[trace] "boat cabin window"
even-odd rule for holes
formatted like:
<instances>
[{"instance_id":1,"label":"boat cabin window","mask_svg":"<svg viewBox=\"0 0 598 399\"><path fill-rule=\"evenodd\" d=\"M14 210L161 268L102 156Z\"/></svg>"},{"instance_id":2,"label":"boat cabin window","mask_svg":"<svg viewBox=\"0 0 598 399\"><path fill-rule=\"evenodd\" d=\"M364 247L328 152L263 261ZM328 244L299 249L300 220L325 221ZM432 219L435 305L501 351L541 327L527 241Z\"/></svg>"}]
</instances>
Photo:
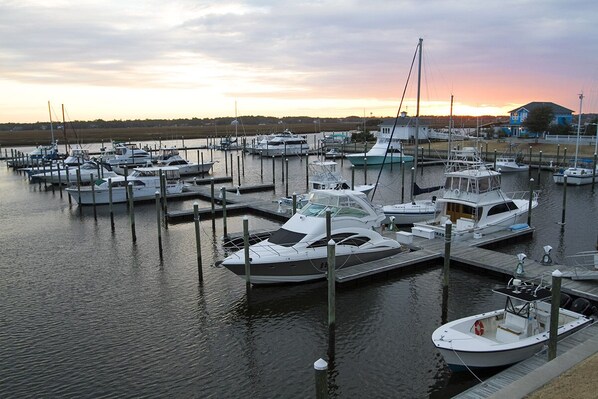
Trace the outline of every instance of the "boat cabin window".
<instances>
[{"instance_id":1,"label":"boat cabin window","mask_svg":"<svg viewBox=\"0 0 598 399\"><path fill-rule=\"evenodd\" d=\"M318 240L307 246L307 248L315 248L327 246L329 240L325 235L324 237ZM344 240L353 235L353 233L340 233L336 234L332 234L331 239L335 241L337 244Z\"/></svg>"},{"instance_id":2,"label":"boat cabin window","mask_svg":"<svg viewBox=\"0 0 598 399\"><path fill-rule=\"evenodd\" d=\"M275 232L270 236L269 241L271 243L279 245L286 247L291 247L295 244L302 240L306 235L306 234L291 231L281 228Z\"/></svg>"},{"instance_id":3,"label":"boat cabin window","mask_svg":"<svg viewBox=\"0 0 598 399\"><path fill-rule=\"evenodd\" d=\"M488 216L494 215L511 211L512 210L518 209L517 205L514 202L510 201L506 201L506 202L492 206L489 210L488 212Z\"/></svg>"},{"instance_id":4,"label":"boat cabin window","mask_svg":"<svg viewBox=\"0 0 598 399\"><path fill-rule=\"evenodd\" d=\"M474 220L479 220L479 216L481 215L481 207L479 212L476 212L476 208L460 203L448 202L446 206L447 215L449 216L452 223L456 223L458 219L463 218Z\"/></svg>"}]
</instances>

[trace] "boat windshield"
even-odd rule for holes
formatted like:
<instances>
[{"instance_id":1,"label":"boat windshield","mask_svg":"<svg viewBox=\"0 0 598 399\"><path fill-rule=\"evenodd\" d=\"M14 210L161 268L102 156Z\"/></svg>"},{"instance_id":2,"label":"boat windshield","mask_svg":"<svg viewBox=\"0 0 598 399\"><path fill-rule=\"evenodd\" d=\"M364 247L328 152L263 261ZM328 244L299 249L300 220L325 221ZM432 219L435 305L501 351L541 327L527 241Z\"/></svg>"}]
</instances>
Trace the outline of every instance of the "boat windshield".
<instances>
[{"instance_id":1,"label":"boat windshield","mask_svg":"<svg viewBox=\"0 0 598 399\"><path fill-rule=\"evenodd\" d=\"M354 198L348 195L328 195L325 190L321 192L312 192L308 203L297 212L305 216L318 217L326 217L326 210L330 210L331 214L331 217L348 216L361 218L369 215L370 213L363 205ZM365 194L359 193L355 193L356 196L362 195L365 198Z\"/></svg>"},{"instance_id":2,"label":"boat windshield","mask_svg":"<svg viewBox=\"0 0 598 399\"><path fill-rule=\"evenodd\" d=\"M306 235L306 234L295 232L281 228L272 234L268 240L270 243L287 247L291 247L295 244L301 241Z\"/></svg>"}]
</instances>

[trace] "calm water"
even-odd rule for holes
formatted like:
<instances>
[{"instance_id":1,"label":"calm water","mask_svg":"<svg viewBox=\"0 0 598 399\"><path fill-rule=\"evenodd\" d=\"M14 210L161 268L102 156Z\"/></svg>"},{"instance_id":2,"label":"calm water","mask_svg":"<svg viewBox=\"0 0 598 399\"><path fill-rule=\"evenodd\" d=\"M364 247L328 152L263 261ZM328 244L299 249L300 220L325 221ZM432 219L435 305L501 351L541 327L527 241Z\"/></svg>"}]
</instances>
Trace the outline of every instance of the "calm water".
<instances>
[{"instance_id":1,"label":"calm water","mask_svg":"<svg viewBox=\"0 0 598 399\"><path fill-rule=\"evenodd\" d=\"M125 206L115 206L115 232L111 233L107 209L100 207L95 221L92 209L69 204L66 194L44 190L0 164L1 268L0 292L0 397L249 397L312 397L314 392L313 362L321 357L328 360L327 295L325 283L255 288L248 299L243 280L213 263L226 255L221 247L222 223L218 219L214 233L208 220L202 222L201 233L204 267L204 283L198 283L193 223L176 224L163 231L164 259L158 257L155 208L153 204L136 204L137 243L132 243ZM441 270L440 266L338 289L335 357L329 376L332 397L448 397L476 383L468 375L452 375L430 341L431 332L441 324L442 304ZM568 187L566 228L561 232L562 187L553 186L548 171L540 177L540 205L531 217L537 231L533 239L501 249L514 255L521 251L538 260L546 243L554 247L553 258L558 262L577 252L594 249L596 241L597 198L590 187ZM502 280L453 268L448 303L449 320L503 306L501 299L492 295L489 289ZM375 203L400 202L401 170L397 166L385 168ZM297 159L290 159L290 191L304 192L305 163ZM242 184L260 183L260 159L247 156ZM529 190L528 174L503 176L505 191ZM422 186L442 184L442 167L427 167L417 178ZM273 199L285 192L279 159L276 166L277 193L260 193ZM250 216L250 228L274 228L276 223ZM225 167L221 152L216 152L215 176L223 176ZM192 201L170 202L169 209L192 209ZM229 231L241 231L241 217L229 219ZM264 163L264 182L272 182L270 159ZM356 184L364 183L362 169L356 171ZM368 170L368 182L374 182L378 171ZM342 167L346 177L350 179L349 162ZM188 158L196 159L196 151L189 151ZM236 182L236 152L234 156Z\"/></svg>"}]
</instances>

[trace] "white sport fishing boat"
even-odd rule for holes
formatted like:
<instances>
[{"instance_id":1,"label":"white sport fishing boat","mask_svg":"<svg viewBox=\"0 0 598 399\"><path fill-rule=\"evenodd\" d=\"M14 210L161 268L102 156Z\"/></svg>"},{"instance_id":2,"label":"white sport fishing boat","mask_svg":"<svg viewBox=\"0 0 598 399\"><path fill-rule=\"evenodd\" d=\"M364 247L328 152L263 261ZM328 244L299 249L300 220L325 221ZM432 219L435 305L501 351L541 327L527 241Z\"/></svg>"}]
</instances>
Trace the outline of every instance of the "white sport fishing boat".
<instances>
[{"instance_id":1,"label":"white sport fishing boat","mask_svg":"<svg viewBox=\"0 0 598 399\"><path fill-rule=\"evenodd\" d=\"M197 163L189 161L181 157L177 148L175 147L165 147L160 150L160 154L156 160L156 164L161 167L168 166L177 167L181 176L194 175L205 173L209 173L214 163L213 161L203 162L205 163Z\"/></svg>"},{"instance_id":2,"label":"white sport fishing boat","mask_svg":"<svg viewBox=\"0 0 598 399\"><path fill-rule=\"evenodd\" d=\"M112 192L112 203L121 203L127 201L127 186L132 184L133 197L134 201L154 199L156 191L160 191L160 177L163 172L166 178L166 194L172 194L181 193L183 190L183 183L180 179L179 170L175 167L136 167L129 176L117 176L110 179L112 189L110 190L109 182L109 178L105 178L97 179L93 185L80 187L72 186L66 189L69 195L81 205L90 205L94 203L94 196L96 205L108 204L110 200L110 191Z\"/></svg>"},{"instance_id":3,"label":"white sport fishing boat","mask_svg":"<svg viewBox=\"0 0 598 399\"><path fill-rule=\"evenodd\" d=\"M517 279L512 279L506 287L495 289L494 292L506 296L505 308L463 318L445 324L434 331L432 335L432 341L451 369L458 370L465 369L498 367L510 365L531 357L547 344L550 334L550 304L545 301L551 298L551 290L541 285L526 284ZM589 324L591 319L579 313L560 307L558 321L558 335L559 339Z\"/></svg>"},{"instance_id":4,"label":"white sport fishing boat","mask_svg":"<svg viewBox=\"0 0 598 399\"><path fill-rule=\"evenodd\" d=\"M129 170L136 167L151 166L152 162L151 156L147 151L138 148L135 144L117 143L113 143L114 153L114 157L104 160L110 166L113 171L120 174L124 174L124 170L126 166Z\"/></svg>"},{"instance_id":5,"label":"white sport fishing boat","mask_svg":"<svg viewBox=\"0 0 598 399\"><path fill-rule=\"evenodd\" d=\"M250 262L250 279L252 284L295 283L322 279L326 277L327 261L326 209L331 211L331 238L336 242L336 269L376 260L402 252L402 247L397 241L384 237L373 229L379 227L384 215L371 204L364 193L346 190L316 190L311 192L308 203L295 214L278 230L265 240L250 246L249 250ZM239 276L245 278L245 259L244 250L242 249L225 258L220 264Z\"/></svg>"},{"instance_id":6,"label":"white sport fishing boat","mask_svg":"<svg viewBox=\"0 0 598 399\"><path fill-rule=\"evenodd\" d=\"M507 194L501 190L501 173L488 169L480 159L462 162L450 161L445 176L444 192L437 200L437 204L440 209L439 213L434 219L422 222L415 222L412 231L415 235L427 236L430 231L436 237L444 237L447 221L451 220L453 240L460 240L474 237L478 238L485 234L522 226L526 220L530 203L527 191L523 192ZM534 191L531 203L532 209L538 205L538 193Z\"/></svg>"},{"instance_id":7,"label":"white sport fishing boat","mask_svg":"<svg viewBox=\"0 0 598 399\"><path fill-rule=\"evenodd\" d=\"M118 175L114 172L105 168L106 167L95 161L88 161L80 166L68 166L41 173L32 175L31 178L32 181L44 181L51 184L60 184L77 183L77 173L79 170L81 183L90 183L92 174L94 178L94 182L98 178L114 178Z\"/></svg>"},{"instance_id":8,"label":"white sport fishing boat","mask_svg":"<svg viewBox=\"0 0 598 399\"><path fill-rule=\"evenodd\" d=\"M248 151L253 154L260 154L263 156L280 156L301 155L305 155L309 153L309 145L306 138L304 136L300 136L288 130L284 130L283 132L272 134L262 138L254 145L248 147Z\"/></svg>"}]
</instances>

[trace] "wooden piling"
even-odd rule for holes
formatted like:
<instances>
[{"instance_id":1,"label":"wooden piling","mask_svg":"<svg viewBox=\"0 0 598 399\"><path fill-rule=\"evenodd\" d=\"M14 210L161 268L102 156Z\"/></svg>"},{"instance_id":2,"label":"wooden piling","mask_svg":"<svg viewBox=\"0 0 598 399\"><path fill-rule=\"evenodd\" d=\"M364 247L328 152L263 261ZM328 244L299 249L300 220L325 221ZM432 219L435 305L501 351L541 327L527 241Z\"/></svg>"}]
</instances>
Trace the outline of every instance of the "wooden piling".
<instances>
[{"instance_id":1,"label":"wooden piling","mask_svg":"<svg viewBox=\"0 0 598 399\"><path fill-rule=\"evenodd\" d=\"M155 195L156 216L157 224L158 241L159 251L159 255L160 259L163 259L162 237L161 234L161 211L160 196L160 192L156 190Z\"/></svg>"},{"instance_id":2,"label":"wooden piling","mask_svg":"<svg viewBox=\"0 0 598 399\"><path fill-rule=\"evenodd\" d=\"M551 302L551 309L550 326L548 348L548 361L555 359L557 354L558 326L560 300L560 296L562 273L557 269L552 273Z\"/></svg>"},{"instance_id":3,"label":"wooden piling","mask_svg":"<svg viewBox=\"0 0 598 399\"><path fill-rule=\"evenodd\" d=\"M199 281L203 281L202 260L201 242L200 233L200 226L199 205L196 201L193 205L194 211L194 219L195 231L196 247L197 257L198 279Z\"/></svg>"},{"instance_id":4,"label":"wooden piling","mask_svg":"<svg viewBox=\"0 0 598 399\"><path fill-rule=\"evenodd\" d=\"M528 212L527 223L530 228L531 226L531 216L532 212L533 192L533 186L534 180L532 177L530 180L530 190L529 194L530 196L528 206Z\"/></svg>"},{"instance_id":5,"label":"wooden piling","mask_svg":"<svg viewBox=\"0 0 598 399\"><path fill-rule=\"evenodd\" d=\"M163 208L164 226L165 229L168 229L168 220L167 216L168 212L168 202L167 200L168 188L166 175L163 171L160 175L160 181L162 193L162 204Z\"/></svg>"},{"instance_id":6,"label":"wooden piling","mask_svg":"<svg viewBox=\"0 0 598 399\"><path fill-rule=\"evenodd\" d=\"M243 216L243 231L244 253L244 264L245 270L246 288L248 292L251 288L250 269L249 245L249 235L248 220L247 216Z\"/></svg>"},{"instance_id":7,"label":"wooden piling","mask_svg":"<svg viewBox=\"0 0 598 399\"><path fill-rule=\"evenodd\" d=\"M401 164L401 203L404 203L405 183L405 161L402 161Z\"/></svg>"},{"instance_id":8,"label":"wooden piling","mask_svg":"<svg viewBox=\"0 0 598 399\"><path fill-rule=\"evenodd\" d=\"M542 152L540 149L539 153L538 170L537 179L539 185L540 183L541 172L542 162Z\"/></svg>"},{"instance_id":9,"label":"wooden piling","mask_svg":"<svg viewBox=\"0 0 598 399\"><path fill-rule=\"evenodd\" d=\"M292 214L294 215L296 213L297 205L297 194L294 192L292 195Z\"/></svg>"},{"instance_id":10,"label":"wooden piling","mask_svg":"<svg viewBox=\"0 0 598 399\"><path fill-rule=\"evenodd\" d=\"M596 178L597 157L597 153L594 153L593 158L593 166L592 171L593 169L592 184L592 189L594 190ZM597 124L597 128L598 130L598 126Z\"/></svg>"},{"instance_id":11,"label":"wooden piling","mask_svg":"<svg viewBox=\"0 0 598 399\"><path fill-rule=\"evenodd\" d=\"M108 188L109 206L110 222L111 226L111 230L114 231L115 229L114 219L113 204L113 196L112 183L112 179L108 177Z\"/></svg>"},{"instance_id":12,"label":"wooden piling","mask_svg":"<svg viewBox=\"0 0 598 399\"><path fill-rule=\"evenodd\" d=\"M443 270L443 286L447 288L449 284L450 264L450 258L452 235L452 222L449 220L447 220L445 226L445 248Z\"/></svg>"},{"instance_id":13,"label":"wooden piling","mask_svg":"<svg viewBox=\"0 0 598 399\"><path fill-rule=\"evenodd\" d=\"M228 236L227 229L227 224L226 203L226 191L225 187L221 187L221 197L222 205L221 203L222 208L223 226L223 236L226 238Z\"/></svg>"},{"instance_id":14,"label":"wooden piling","mask_svg":"<svg viewBox=\"0 0 598 399\"><path fill-rule=\"evenodd\" d=\"M94 220L97 220L97 216L96 201L95 192L94 175L92 174L90 174L91 188L92 198L93 212L94 216Z\"/></svg>"},{"instance_id":15,"label":"wooden piling","mask_svg":"<svg viewBox=\"0 0 598 399\"><path fill-rule=\"evenodd\" d=\"M328 367L328 363L321 358L315 362L313 366L315 371L315 379L316 395L316 399L328 399L327 377Z\"/></svg>"},{"instance_id":16,"label":"wooden piling","mask_svg":"<svg viewBox=\"0 0 598 399\"><path fill-rule=\"evenodd\" d=\"M240 188L241 184L241 180L240 165L240 157L241 156L237 155L237 173L238 185Z\"/></svg>"},{"instance_id":17,"label":"wooden piling","mask_svg":"<svg viewBox=\"0 0 598 399\"><path fill-rule=\"evenodd\" d=\"M328 241L331 240L331 211L330 209L326 209L325 218L326 232L326 236Z\"/></svg>"},{"instance_id":18,"label":"wooden piling","mask_svg":"<svg viewBox=\"0 0 598 399\"><path fill-rule=\"evenodd\" d=\"M563 196L562 209L561 226L565 226L566 220L565 222L566 214L566 206L567 186L567 176L565 173L563 176Z\"/></svg>"},{"instance_id":19,"label":"wooden piling","mask_svg":"<svg viewBox=\"0 0 598 399\"><path fill-rule=\"evenodd\" d=\"M275 158L276 157L272 156L272 183L274 186L274 193L275 191Z\"/></svg>"},{"instance_id":20,"label":"wooden piling","mask_svg":"<svg viewBox=\"0 0 598 399\"><path fill-rule=\"evenodd\" d=\"M79 207L81 204L81 176L80 169L77 169L76 173L77 185L78 201Z\"/></svg>"},{"instance_id":21,"label":"wooden piling","mask_svg":"<svg viewBox=\"0 0 598 399\"><path fill-rule=\"evenodd\" d=\"M285 168L287 177L285 181L285 196L288 197L289 195L289 186L288 169L289 161L287 157L285 160Z\"/></svg>"},{"instance_id":22,"label":"wooden piling","mask_svg":"<svg viewBox=\"0 0 598 399\"><path fill-rule=\"evenodd\" d=\"M129 199L129 208L130 222L132 238L132 242L135 243L136 241L135 221L134 212L134 204L133 187L132 183L128 183L127 188L128 195Z\"/></svg>"},{"instance_id":23,"label":"wooden piling","mask_svg":"<svg viewBox=\"0 0 598 399\"><path fill-rule=\"evenodd\" d=\"M336 245L334 240L330 239L327 245L327 268L328 290L328 324L329 330L334 330L335 326L335 314L336 316L335 307L335 245Z\"/></svg>"},{"instance_id":24,"label":"wooden piling","mask_svg":"<svg viewBox=\"0 0 598 399\"><path fill-rule=\"evenodd\" d=\"M212 230L215 231L215 196L214 181L214 177L212 177L210 182L211 210Z\"/></svg>"}]
</instances>

